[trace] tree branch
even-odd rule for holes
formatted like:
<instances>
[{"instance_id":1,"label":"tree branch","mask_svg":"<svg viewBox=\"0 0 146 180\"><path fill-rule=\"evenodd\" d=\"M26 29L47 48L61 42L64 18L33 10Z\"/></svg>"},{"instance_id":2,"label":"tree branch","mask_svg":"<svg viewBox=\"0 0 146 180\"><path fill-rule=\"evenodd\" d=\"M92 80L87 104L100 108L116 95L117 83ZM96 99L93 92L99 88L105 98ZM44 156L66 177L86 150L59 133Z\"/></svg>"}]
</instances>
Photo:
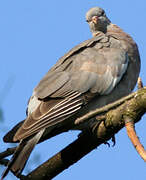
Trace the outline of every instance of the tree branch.
<instances>
[{"instance_id":1,"label":"tree branch","mask_svg":"<svg viewBox=\"0 0 146 180\"><path fill-rule=\"evenodd\" d=\"M2 165L7 166L7 165L9 161L8 159L0 159L0 165Z\"/></svg>"},{"instance_id":2,"label":"tree branch","mask_svg":"<svg viewBox=\"0 0 146 180\"><path fill-rule=\"evenodd\" d=\"M126 126L127 133L133 145L137 151L138 153L145 162L146 162L146 151L145 151L143 146L140 142L139 139L136 134L135 128L133 122L129 121L131 122L126 123L125 128Z\"/></svg>"},{"instance_id":3,"label":"tree branch","mask_svg":"<svg viewBox=\"0 0 146 180\"><path fill-rule=\"evenodd\" d=\"M92 117L97 118L97 123L90 132L83 133L79 136L77 140L72 143L44 163L26 176L21 175L19 178L22 180L32 180L36 179L40 180L51 179L70 166L79 160L84 156L101 144L104 143L114 136L120 129L126 126L128 135L136 149L143 159L145 160L146 153L143 147L140 143L135 131L133 122L134 123L138 122L146 111L146 87L142 88L142 83L139 81L138 87L141 88L136 92L129 95L115 102L94 111L90 112L84 116L76 120L76 123L79 124L88 121ZM0 154L0 164L7 165L8 161L6 157L12 154L15 150L15 148L10 148Z\"/></svg>"},{"instance_id":4,"label":"tree branch","mask_svg":"<svg viewBox=\"0 0 146 180\"><path fill-rule=\"evenodd\" d=\"M97 113L98 115L97 117L95 113L95 111L93 116L89 113L90 114L88 118L92 118L90 117L96 116L97 121L97 124L99 119L106 120L101 122L98 126L93 127L93 131L88 133L82 133L77 140L72 143L55 155L44 163L29 174L25 177L21 178L23 180L36 180L34 179L40 180L51 179L73 164L79 160L84 156L101 144L104 143L114 136L114 134L118 132L120 129L124 127L125 123L125 116L127 120L128 119L132 119L134 123L138 122L144 114L146 111L146 87L141 89L140 89L136 92L132 96L129 101L127 98L123 104L117 104L115 109L115 103L110 104L110 106L114 105L114 109L110 108L111 110L107 112L103 115L103 110L102 112L102 116ZM79 121L79 123L84 121L83 117L83 121Z\"/></svg>"},{"instance_id":5,"label":"tree branch","mask_svg":"<svg viewBox=\"0 0 146 180\"><path fill-rule=\"evenodd\" d=\"M0 153L0 160L4 159L6 157L12 155L16 149L16 147L13 148L9 148L7 150L1 153ZM0 162L2 162L0 161ZM0 164L1 164L1 163Z\"/></svg>"},{"instance_id":6,"label":"tree branch","mask_svg":"<svg viewBox=\"0 0 146 180\"><path fill-rule=\"evenodd\" d=\"M108 111L117 107L122 104L127 100L129 100L133 98L137 93L138 92L136 92L129 94L129 95L118 100L114 102L104 106L105 107L98 108L90 112L79 118L77 118L77 121L76 119L75 124L80 124L84 123L90 119L91 118L101 114L104 113L108 112Z\"/></svg>"},{"instance_id":7,"label":"tree branch","mask_svg":"<svg viewBox=\"0 0 146 180\"><path fill-rule=\"evenodd\" d=\"M141 144L139 139L136 133L135 128L134 121L133 119L129 117L125 117L125 125L127 132L128 136L130 139L133 145L137 151L138 153L145 162L146 162L146 151L144 149L143 145ZM141 79L139 76L137 83L138 89L139 89L143 88L143 84Z\"/></svg>"}]
</instances>

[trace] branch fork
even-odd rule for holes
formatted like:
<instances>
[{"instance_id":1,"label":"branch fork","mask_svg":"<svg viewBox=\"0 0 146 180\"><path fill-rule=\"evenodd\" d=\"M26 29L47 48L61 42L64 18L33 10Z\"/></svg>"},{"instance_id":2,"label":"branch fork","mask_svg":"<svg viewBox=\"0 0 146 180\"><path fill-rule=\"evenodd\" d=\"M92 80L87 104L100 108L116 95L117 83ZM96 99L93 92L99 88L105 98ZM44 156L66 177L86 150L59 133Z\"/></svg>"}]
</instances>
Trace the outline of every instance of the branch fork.
<instances>
[{"instance_id":1,"label":"branch fork","mask_svg":"<svg viewBox=\"0 0 146 180\"><path fill-rule=\"evenodd\" d=\"M94 128L94 133L87 133L89 134L84 133L76 140L65 148L49 159L37 168L25 176L21 175L19 178L22 180L36 180L36 179L40 180L51 179L73 164L75 163L91 151L97 147L101 144L106 142L114 136L119 130L125 126L129 137L132 143L141 157L146 161L146 153L136 134L134 124L139 121L146 111L146 87L142 88L141 82L138 87L140 87L138 91L127 96L119 100L100 109L98 109L93 112L91 112L84 117L82 117L75 122L79 124L89 120L91 117L97 119L97 123L99 123L98 120L102 119L101 123ZM0 154L0 163L6 165L8 161L4 161L6 157L12 154L15 149L8 149L8 150Z\"/></svg>"}]
</instances>

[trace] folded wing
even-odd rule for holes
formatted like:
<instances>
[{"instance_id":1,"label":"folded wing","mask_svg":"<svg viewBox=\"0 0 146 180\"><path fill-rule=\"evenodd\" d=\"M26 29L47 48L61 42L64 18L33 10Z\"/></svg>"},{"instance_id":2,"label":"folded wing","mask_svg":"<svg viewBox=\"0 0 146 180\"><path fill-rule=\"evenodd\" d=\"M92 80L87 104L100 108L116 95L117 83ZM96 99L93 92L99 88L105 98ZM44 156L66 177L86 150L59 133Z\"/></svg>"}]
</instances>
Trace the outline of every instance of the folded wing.
<instances>
[{"instance_id":1,"label":"folded wing","mask_svg":"<svg viewBox=\"0 0 146 180\"><path fill-rule=\"evenodd\" d=\"M28 116L24 123L19 129L14 137L14 141L20 140L29 137L29 136L38 132L42 129L50 127L59 126L60 123L65 123L69 117L74 115L78 111L93 98L98 95L102 95L110 93L121 79L126 71L128 64L128 57L127 53L123 50L109 47L104 47L102 42L106 43L104 39L105 37L107 42L107 37L103 36L99 36L101 37L96 37L83 43L76 47L57 62L57 63L47 74L40 82L38 86L34 90L33 96L32 96L28 105Z\"/></svg>"}]
</instances>

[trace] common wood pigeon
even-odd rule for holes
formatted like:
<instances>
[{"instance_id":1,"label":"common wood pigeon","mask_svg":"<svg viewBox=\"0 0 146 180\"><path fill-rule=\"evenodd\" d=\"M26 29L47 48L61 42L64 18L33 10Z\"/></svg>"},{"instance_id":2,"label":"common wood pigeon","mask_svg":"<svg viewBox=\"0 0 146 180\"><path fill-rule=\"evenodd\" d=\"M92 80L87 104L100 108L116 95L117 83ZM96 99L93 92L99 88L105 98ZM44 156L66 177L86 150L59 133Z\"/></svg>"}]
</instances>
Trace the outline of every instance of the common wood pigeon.
<instances>
[{"instance_id":1,"label":"common wood pigeon","mask_svg":"<svg viewBox=\"0 0 146 180\"><path fill-rule=\"evenodd\" d=\"M34 147L38 142L56 135L57 134L72 129L77 129L84 130L92 128L94 122L92 119L84 124L78 126L75 123L76 118L96 108L101 107L118 99L129 94L133 89L137 81L140 69L140 59L137 46L133 39L126 33L116 25L112 24L105 14L104 10L98 7L94 7L89 10L86 15L86 20L88 23L93 36L93 38L87 40L76 46L63 56L58 61L47 73L34 90L28 104L27 112L27 116L23 124L20 123L4 136L4 142L20 142L3 175L4 178L10 169L17 174L21 173L30 154Z\"/></svg>"}]
</instances>

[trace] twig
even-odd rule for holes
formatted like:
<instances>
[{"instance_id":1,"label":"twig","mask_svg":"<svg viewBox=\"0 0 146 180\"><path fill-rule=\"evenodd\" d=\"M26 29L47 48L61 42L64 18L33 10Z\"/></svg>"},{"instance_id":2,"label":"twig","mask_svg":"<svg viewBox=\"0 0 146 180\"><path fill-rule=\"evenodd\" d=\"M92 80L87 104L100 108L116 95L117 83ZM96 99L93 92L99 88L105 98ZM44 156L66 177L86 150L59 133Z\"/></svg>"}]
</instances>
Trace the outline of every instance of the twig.
<instances>
[{"instance_id":1,"label":"twig","mask_svg":"<svg viewBox=\"0 0 146 180\"><path fill-rule=\"evenodd\" d=\"M145 151L143 146L140 142L139 138L137 137L133 121L130 121L125 124L125 125L127 132L128 136L130 139L133 145L134 146L138 153L145 162L146 162L146 151Z\"/></svg>"},{"instance_id":2,"label":"twig","mask_svg":"<svg viewBox=\"0 0 146 180\"><path fill-rule=\"evenodd\" d=\"M128 114L134 116L134 122L138 122L143 115L146 111L146 88L145 90L144 88L139 90L134 98L124 103L120 106L106 113L106 119L105 123L101 122L94 133L94 137L89 135L84 134L71 144L55 155L44 163L34 170L23 179L28 180L36 180L34 179L43 180L49 180L53 178L64 170L68 168L68 167L76 162L91 151L101 144L112 138L114 134L118 132L120 129L124 127L125 121L124 116ZM106 122L106 127L105 125Z\"/></svg>"},{"instance_id":3,"label":"twig","mask_svg":"<svg viewBox=\"0 0 146 180\"><path fill-rule=\"evenodd\" d=\"M129 139L130 139L133 145L137 151L138 153L145 162L146 162L146 152L138 137L136 133L134 122L134 120L130 117L125 116L125 125ZM143 84L141 79L139 76L137 82L138 89L139 89L143 88Z\"/></svg>"},{"instance_id":4,"label":"twig","mask_svg":"<svg viewBox=\"0 0 146 180\"><path fill-rule=\"evenodd\" d=\"M100 114L108 112L108 111L117 107L122 104L127 100L129 100L135 96L137 92L136 92L129 94L129 95L118 100L114 102L104 106L105 107L98 108L92 111L91 111L83 116L79 118L76 119L75 124L79 124L84 123L90 119L91 118Z\"/></svg>"},{"instance_id":5,"label":"twig","mask_svg":"<svg viewBox=\"0 0 146 180\"><path fill-rule=\"evenodd\" d=\"M0 161L0 165L2 165L7 166L7 165L9 161L8 159L1 159Z\"/></svg>"},{"instance_id":6,"label":"twig","mask_svg":"<svg viewBox=\"0 0 146 180\"><path fill-rule=\"evenodd\" d=\"M12 148L9 148L5 151L0 153L0 160L3 159L8 156L12 155L16 149L16 147Z\"/></svg>"},{"instance_id":7,"label":"twig","mask_svg":"<svg viewBox=\"0 0 146 180\"><path fill-rule=\"evenodd\" d=\"M35 179L42 180L51 179L70 166L101 144L106 142L108 140L113 137L114 134L118 132L121 128L123 128L125 124L124 117L125 115L129 114L133 117L134 121L134 123L138 122L143 115L146 111L146 88L141 88L143 89L139 89L136 93L133 93L123 99L111 104L105 108L100 109L103 114L104 111L105 115L104 113L106 120L104 124L103 120L97 127L94 131L94 134L84 134L71 144L51 158L40 166L27 175L25 176L21 176L20 179L23 180L37 180ZM88 118L90 119L92 117L96 118L96 115L95 110L92 114L88 113ZM96 112L99 113L99 109L97 109ZM85 120L87 120L87 117L85 117ZM124 99L126 101L123 103ZM120 103L122 102L123 104Z\"/></svg>"},{"instance_id":8,"label":"twig","mask_svg":"<svg viewBox=\"0 0 146 180\"><path fill-rule=\"evenodd\" d=\"M137 82L138 89L144 88L143 87L143 85L142 80L139 76Z\"/></svg>"}]
</instances>

